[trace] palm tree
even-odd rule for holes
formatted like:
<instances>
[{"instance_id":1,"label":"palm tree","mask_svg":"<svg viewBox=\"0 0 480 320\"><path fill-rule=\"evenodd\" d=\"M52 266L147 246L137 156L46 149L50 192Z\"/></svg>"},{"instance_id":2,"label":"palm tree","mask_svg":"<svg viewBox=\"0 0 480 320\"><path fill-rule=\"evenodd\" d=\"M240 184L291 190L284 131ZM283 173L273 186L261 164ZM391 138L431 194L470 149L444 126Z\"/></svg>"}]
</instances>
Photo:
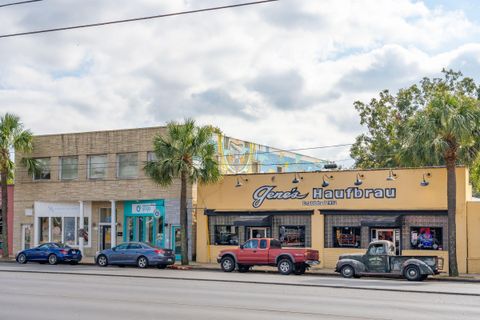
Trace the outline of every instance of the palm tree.
<instances>
[{"instance_id":1,"label":"palm tree","mask_svg":"<svg viewBox=\"0 0 480 320\"><path fill-rule=\"evenodd\" d=\"M449 268L449 276L458 276L458 271L456 249L456 225L455 221L456 209L456 173L455 169L457 164L469 165L476 159L479 150L480 116L480 102L475 98L458 91L452 91L440 86L429 100L425 108L417 113L407 124L407 133L404 138L401 156L407 163L415 165L429 165L442 164L446 165L447 175L448 234Z\"/></svg>"},{"instance_id":2,"label":"palm tree","mask_svg":"<svg viewBox=\"0 0 480 320\"><path fill-rule=\"evenodd\" d=\"M144 168L144 170L149 177L162 186L170 186L174 179L180 179L181 183L180 206L181 242L181 261L182 265L188 265L188 225L187 202L187 185L198 182L203 183L212 183L218 181L221 176L219 168L216 159L216 153L215 146L212 141L213 134L219 131L211 126L196 126L195 121L187 118L184 123L170 122L167 126L167 131L166 135L157 135L154 139L154 152L157 159L147 162Z\"/></svg>"},{"instance_id":3,"label":"palm tree","mask_svg":"<svg viewBox=\"0 0 480 320\"><path fill-rule=\"evenodd\" d=\"M8 245L8 194L7 189L9 181L13 180L14 171L15 165L10 155L12 151L19 152L23 154L30 153L33 149L33 138L32 134L29 130L25 130L18 116L7 113L0 117L0 165L2 208L2 218L3 256L8 257L9 250ZM29 159L25 159L24 163L31 172L33 162Z\"/></svg>"}]
</instances>

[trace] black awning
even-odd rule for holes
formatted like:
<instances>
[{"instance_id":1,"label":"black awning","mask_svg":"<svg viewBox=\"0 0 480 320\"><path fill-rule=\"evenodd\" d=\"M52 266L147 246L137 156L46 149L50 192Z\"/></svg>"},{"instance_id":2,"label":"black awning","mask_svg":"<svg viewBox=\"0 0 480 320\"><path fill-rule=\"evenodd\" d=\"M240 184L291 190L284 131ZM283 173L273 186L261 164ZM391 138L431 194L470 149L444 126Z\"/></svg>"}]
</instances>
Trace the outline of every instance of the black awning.
<instances>
[{"instance_id":1,"label":"black awning","mask_svg":"<svg viewBox=\"0 0 480 320\"><path fill-rule=\"evenodd\" d=\"M253 218L245 219L234 221L234 226L240 226L259 227L270 227L272 224L272 216L260 217L256 216L258 217Z\"/></svg>"},{"instance_id":2,"label":"black awning","mask_svg":"<svg viewBox=\"0 0 480 320\"><path fill-rule=\"evenodd\" d=\"M383 217L379 218L371 217L361 221L361 226L376 227L400 227L401 225L401 216L397 215L399 216Z\"/></svg>"}]
</instances>

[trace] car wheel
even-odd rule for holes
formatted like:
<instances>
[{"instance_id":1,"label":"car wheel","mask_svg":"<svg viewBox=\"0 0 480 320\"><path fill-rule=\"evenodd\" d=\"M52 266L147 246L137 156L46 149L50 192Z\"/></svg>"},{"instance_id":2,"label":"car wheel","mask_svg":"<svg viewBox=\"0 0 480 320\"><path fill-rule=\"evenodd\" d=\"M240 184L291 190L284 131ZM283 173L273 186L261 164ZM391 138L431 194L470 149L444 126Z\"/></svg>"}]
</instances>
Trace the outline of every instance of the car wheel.
<instances>
[{"instance_id":1,"label":"car wheel","mask_svg":"<svg viewBox=\"0 0 480 320\"><path fill-rule=\"evenodd\" d=\"M306 268L305 264L300 264L295 266L294 274L297 275L301 275L305 273L306 269Z\"/></svg>"},{"instance_id":2,"label":"car wheel","mask_svg":"<svg viewBox=\"0 0 480 320\"><path fill-rule=\"evenodd\" d=\"M250 270L250 266L248 265L238 265L238 270L240 273L244 273L249 271Z\"/></svg>"},{"instance_id":3,"label":"car wheel","mask_svg":"<svg viewBox=\"0 0 480 320\"><path fill-rule=\"evenodd\" d=\"M50 254L48 257L48 262L50 265L54 265L57 264L58 259L56 255L54 254Z\"/></svg>"},{"instance_id":4,"label":"car wheel","mask_svg":"<svg viewBox=\"0 0 480 320\"><path fill-rule=\"evenodd\" d=\"M164 264L163 264L159 264L157 267L160 269L164 269L168 266Z\"/></svg>"},{"instance_id":5,"label":"car wheel","mask_svg":"<svg viewBox=\"0 0 480 320\"><path fill-rule=\"evenodd\" d=\"M24 253L20 253L22 254L19 254L17 258L17 262L21 264L26 264L27 262L27 258L25 254Z\"/></svg>"},{"instance_id":6,"label":"car wheel","mask_svg":"<svg viewBox=\"0 0 480 320\"><path fill-rule=\"evenodd\" d=\"M148 266L148 261L146 257L142 256L140 256L137 260L137 267L142 268L147 268Z\"/></svg>"},{"instance_id":7,"label":"car wheel","mask_svg":"<svg viewBox=\"0 0 480 320\"><path fill-rule=\"evenodd\" d=\"M406 267L404 271L404 277L409 281L421 281L422 276L418 267L414 265L410 265Z\"/></svg>"},{"instance_id":8,"label":"car wheel","mask_svg":"<svg viewBox=\"0 0 480 320\"><path fill-rule=\"evenodd\" d=\"M222 270L225 272L232 272L235 268L235 262L233 258L229 256L222 258L221 262L220 262Z\"/></svg>"},{"instance_id":9,"label":"car wheel","mask_svg":"<svg viewBox=\"0 0 480 320\"><path fill-rule=\"evenodd\" d=\"M277 266L278 268L279 273L283 275L289 275L293 270L293 264L291 260L287 258L284 258L279 261Z\"/></svg>"},{"instance_id":10,"label":"car wheel","mask_svg":"<svg viewBox=\"0 0 480 320\"><path fill-rule=\"evenodd\" d=\"M345 278L351 278L355 276L355 272L354 268L350 265L346 265L342 267L340 271L341 275Z\"/></svg>"},{"instance_id":11,"label":"car wheel","mask_svg":"<svg viewBox=\"0 0 480 320\"><path fill-rule=\"evenodd\" d=\"M106 267L108 264L108 260L106 256L102 254L103 255L99 255L97 259L97 265L101 266L102 267Z\"/></svg>"}]
</instances>

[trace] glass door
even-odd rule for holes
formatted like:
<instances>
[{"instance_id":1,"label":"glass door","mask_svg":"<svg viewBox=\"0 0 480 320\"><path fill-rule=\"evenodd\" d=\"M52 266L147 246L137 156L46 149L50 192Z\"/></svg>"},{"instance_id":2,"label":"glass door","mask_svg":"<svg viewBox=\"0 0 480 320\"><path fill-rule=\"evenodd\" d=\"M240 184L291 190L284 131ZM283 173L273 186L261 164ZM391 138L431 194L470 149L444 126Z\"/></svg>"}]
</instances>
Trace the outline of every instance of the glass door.
<instances>
[{"instance_id":1,"label":"glass door","mask_svg":"<svg viewBox=\"0 0 480 320\"><path fill-rule=\"evenodd\" d=\"M111 225L101 225L100 228L100 239L101 243L100 244L100 248L101 250L110 249L111 247Z\"/></svg>"},{"instance_id":2,"label":"glass door","mask_svg":"<svg viewBox=\"0 0 480 320\"><path fill-rule=\"evenodd\" d=\"M33 227L31 224L26 224L28 225L22 225L22 250L29 249L33 246L33 239L32 235Z\"/></svg>"},{"instance_id":3,"label":"glass door","mask_svg":"<svg viewBox=\"0 0 480 320\"><path fill-rule=\"evenodd\" d=\"M172 248L174 251L176 256L176 260L180 260L181 258L181 233L180 226L172 226Z\"/></svg>"},{"instance_id":4,"label":"glass door","mask_svg":"<svg viewBox=\"0 0 480 320\"><path fill-rule=\"evenodd\" d=\"M371 229L371 241L385 240L389 241L393 243L395 247L395 251L397 255L399 255L401 250L400 245L400 229L396 228L391 228L393 229Z\"/></svg>"},{"instance_id":5,"label":"glass door","mask_svg":"<svg viewBox=\"0 0 480 320\"><path fill-rule=\"evenodd\" d=\"M270 228L262 227L251 227L250 230L250 239L255 238L264 238L268 237L268 232L266 231Z\"/></svg>"}]
</instances>

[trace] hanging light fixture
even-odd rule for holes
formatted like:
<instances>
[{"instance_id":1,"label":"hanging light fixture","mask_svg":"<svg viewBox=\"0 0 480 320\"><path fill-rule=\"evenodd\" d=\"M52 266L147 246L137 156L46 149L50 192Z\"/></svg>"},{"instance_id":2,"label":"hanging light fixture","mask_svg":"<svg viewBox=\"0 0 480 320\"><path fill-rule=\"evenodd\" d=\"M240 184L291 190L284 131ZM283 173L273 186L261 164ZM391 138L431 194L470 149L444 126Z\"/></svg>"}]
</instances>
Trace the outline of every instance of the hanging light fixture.
<instances>
[{"instance_id":1,"label":"hanging light fixture","mask_svg":"<svg viewBox=\"0 0 480 320\"><path fill-rule=\"evenodd\" d=\"M243 180L244 182L248 182L248 178L244 178L241 176L237 176L236 183L235 187L237 188L243 186L243 183L240 181Z\"/></svg>"},{"instance_id":2,"label":"hanging light fixture","mask_svg":"<svg viewBox=\"0 0 480 320\"><path fill-rule=\"evenodd\" d=\"M292 183L296 184L300 182L299 178L302 179L304 178L302 177L295 172L294 175L294 180L293 178Z\"/></svg>"},{"instance_id":3,"label":"hanging light fixture","mask_svg":"<svg viewBox=\"0 0 480 320\"><path fill-rule=\"evenodd\" d=\"M328 176L329 175L324 174L322 178L323 182L322 183L322 187L324 187L324 188L328 186L329 186L329 181L327 180L332 180L334 177L332 175Z\"/></svg>"},{"instance_id":4,"label":"hanging light fixture","mask_svg":"<svg viewBox=\"0 0 480 320\"><path fill-rule=\"evenodd\" d=\"M392 171L394 170L390 169L389 172L389 174L387 178L385 179L388 181L392 181L396 180L397 176L397 174Z\"/></svg>"},{"instance_id":5,"label":"hanging light fixture","mask_svg":"<svg viewBox=\"0 0 480 320\"><path fill-rule=\"evenodd\" d=\"M364 179L364 175L359 173L357 173L355 183L354 181L354 185L358 186L362 184L363 183L362 179Z\"/></svg>"},{"instance_id":6,"label":"hanging light fixture","mask_svg":"<svg viewBox=\"0 0 480 320\"><path fill-rule=\"evenodd\" d=\"M424 173L420 185L424 187L429 185L429 181L426 180L426 177L429 178L431 177L431 173Z\"/></svg>"}]
</instances>

